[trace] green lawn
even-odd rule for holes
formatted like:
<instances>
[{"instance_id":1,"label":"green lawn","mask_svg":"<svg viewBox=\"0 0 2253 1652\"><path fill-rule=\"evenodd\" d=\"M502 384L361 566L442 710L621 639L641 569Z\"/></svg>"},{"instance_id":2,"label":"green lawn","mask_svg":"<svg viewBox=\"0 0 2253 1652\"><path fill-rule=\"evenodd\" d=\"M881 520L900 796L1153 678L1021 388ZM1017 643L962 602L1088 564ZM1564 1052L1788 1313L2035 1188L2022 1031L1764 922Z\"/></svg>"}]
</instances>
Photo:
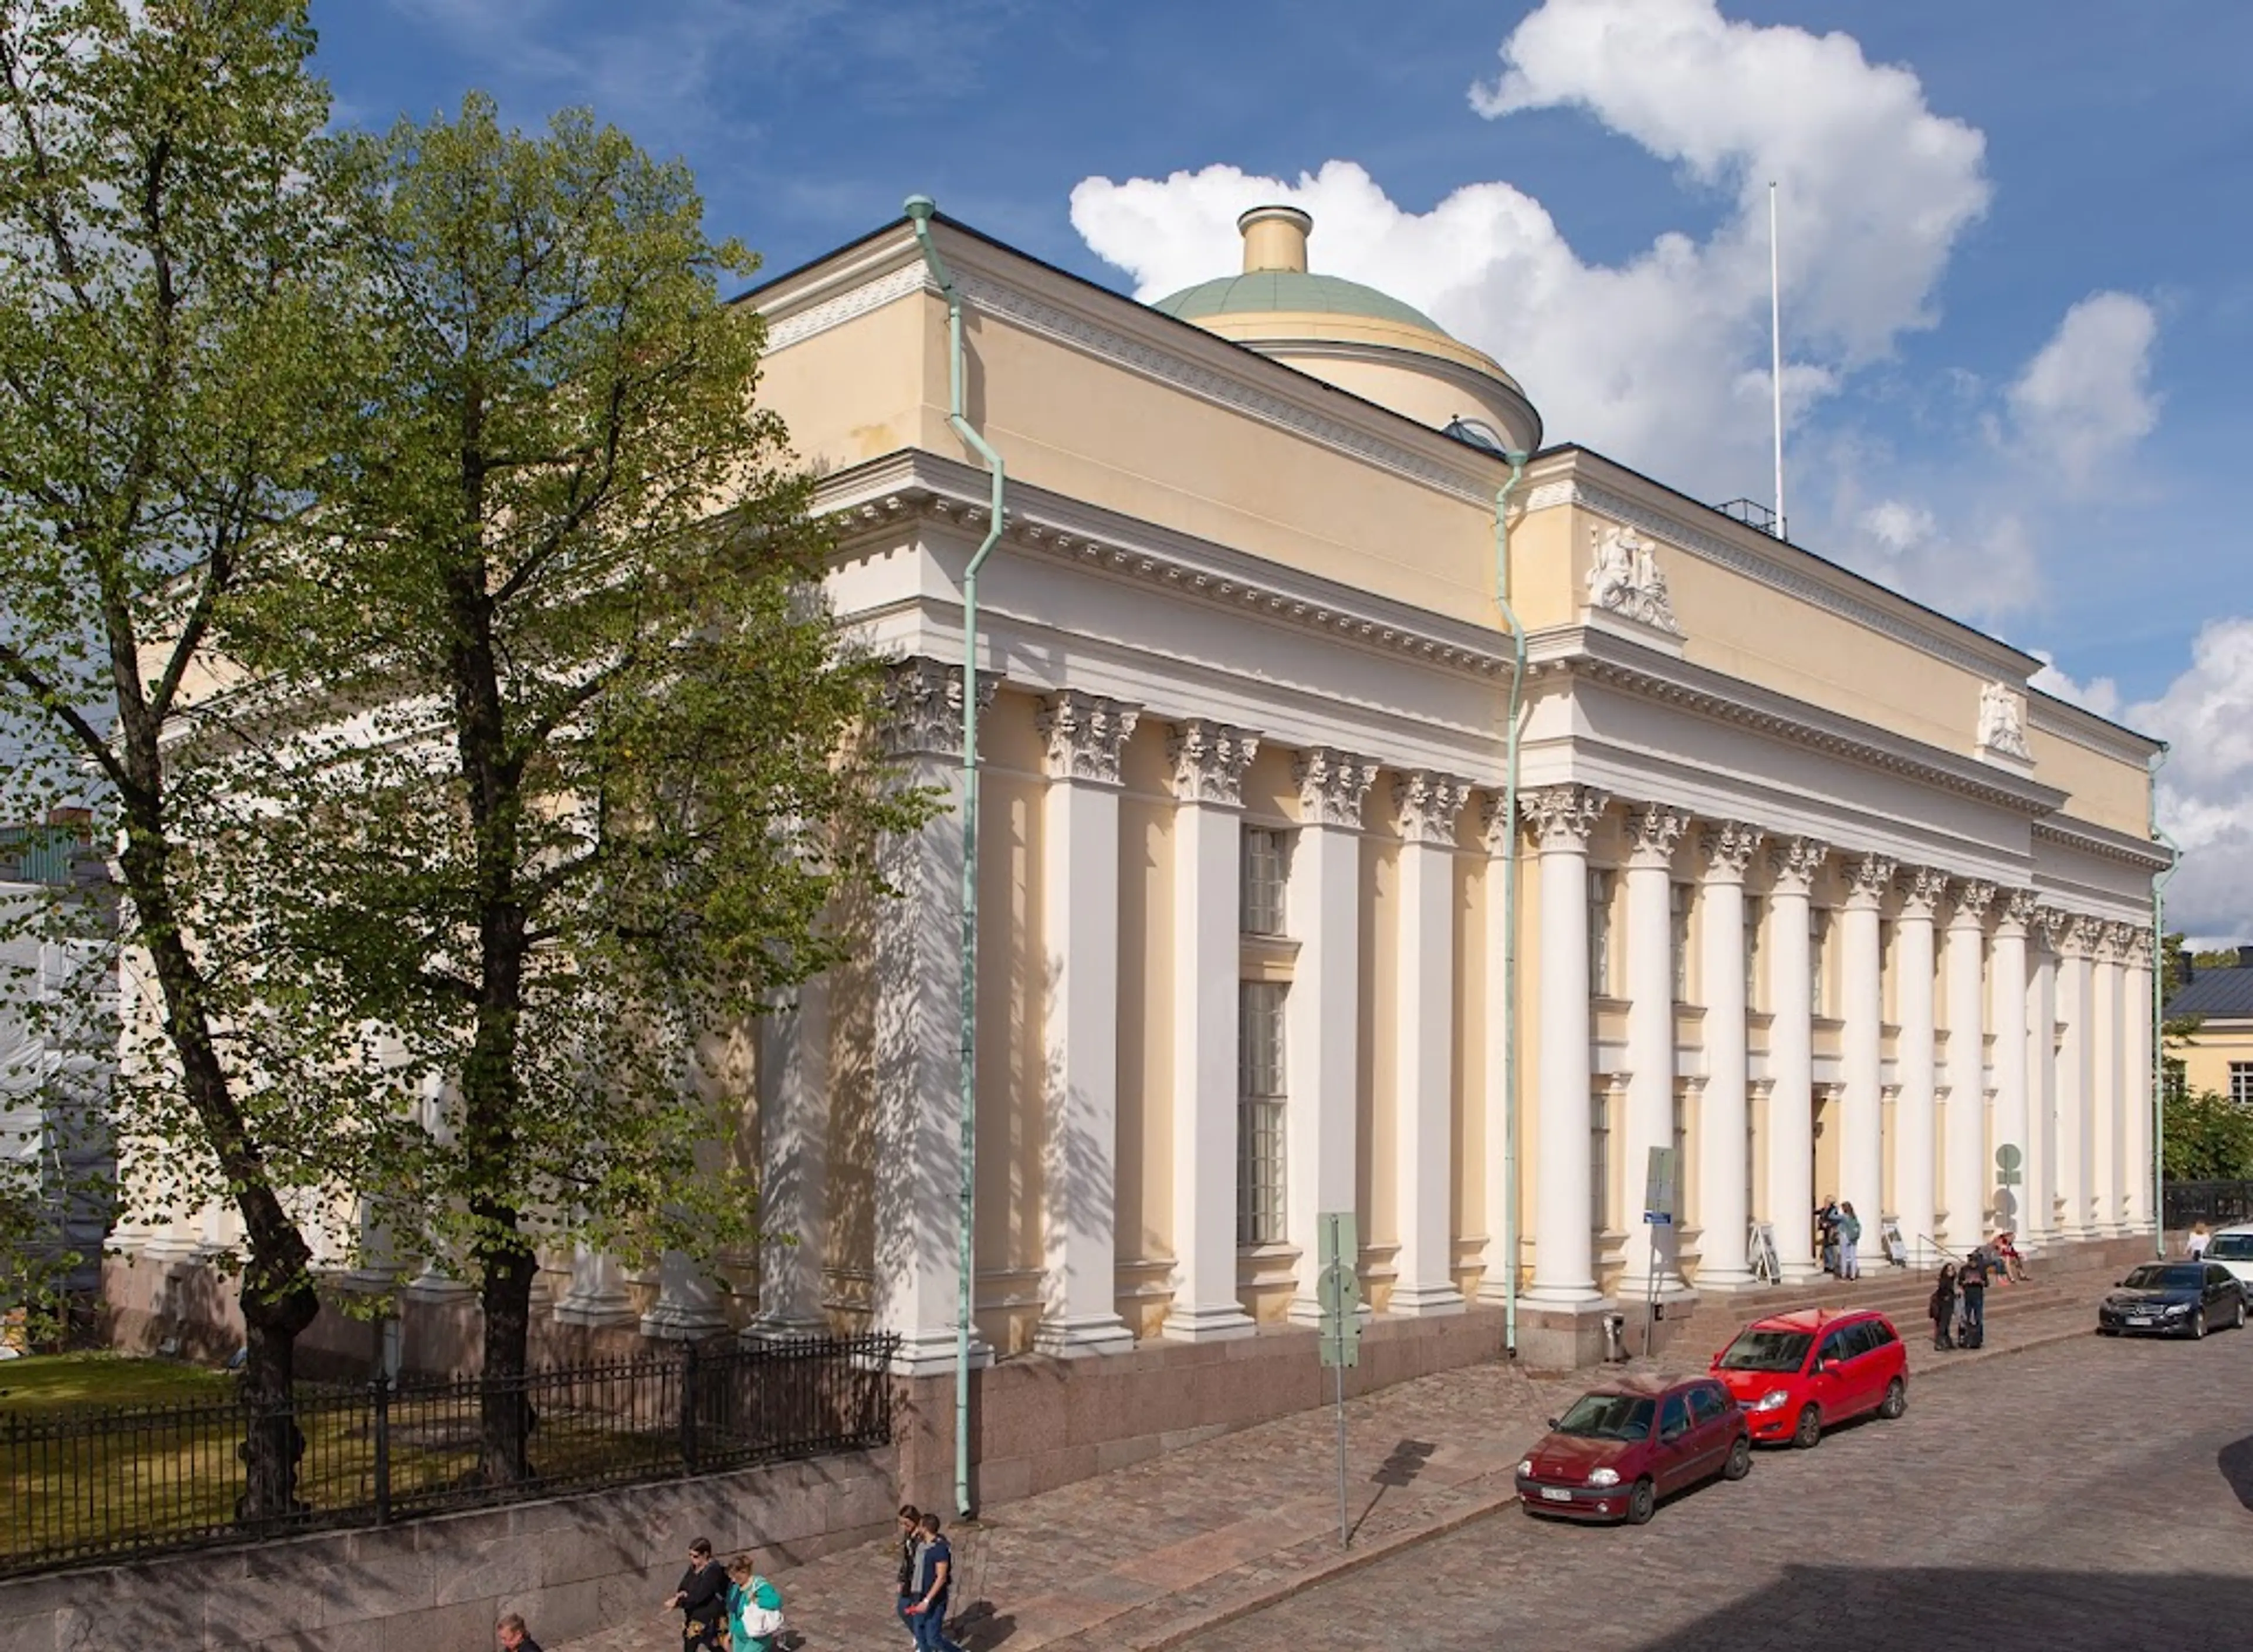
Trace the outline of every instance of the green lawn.
<instances>
[{"instance_id":1,"label":"green lawn","mask_svg":"<svg viewBox=\"0 0 2253 1652\"><path fill-rule=\"evenodd\" d=\"M69 1407L192 1402L229 1398L233 1391L232 1379L224 1373L175 1362L94 1352L29 1356L0 1363L0 1412L41 1412Z\"/></svg>"}]
</instances>

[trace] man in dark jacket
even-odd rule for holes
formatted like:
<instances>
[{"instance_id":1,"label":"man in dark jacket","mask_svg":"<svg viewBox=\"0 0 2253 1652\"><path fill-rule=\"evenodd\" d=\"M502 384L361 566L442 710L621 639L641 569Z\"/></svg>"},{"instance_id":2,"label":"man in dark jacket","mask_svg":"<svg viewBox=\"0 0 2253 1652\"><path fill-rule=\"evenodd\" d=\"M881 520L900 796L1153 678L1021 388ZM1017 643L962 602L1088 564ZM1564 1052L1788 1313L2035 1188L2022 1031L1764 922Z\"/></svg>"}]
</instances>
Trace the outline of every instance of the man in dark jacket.
<instances>
[{"instance_id":1,"label":"man in dark jacket","mask_svg":"<svg viewBox=\"0 0 2253 1652\"><path fill-rule=\"evenodd\" d=\"M1959 1272L1958 1286L1962 1299L1963 1331L1959 1341L1964 1349L1978 1349L1984 1342L1984 1295L1991 1277L1991 1265L1986 1250L1983 1247L1973 1249Z\"/></svg>"},{"instance_id":2,"label":"man in dark jacket","mask_svg":"<svg viewBox=\"0 0 2253 1652\"><path fill-rule=\"evenodd\" d=\"M709 1541L701 1537L689 1545L689 1565L675 1593L666 1602L667 1607L679 1607L684 1614L682 1637L684 1652L718 1652L726 1627L729 1575L715 1560Z\"/></svg>"},{"instance_id":3,"label":"man in dark jacket","mask_svg":"<svg viewBox=\"0 0 2253 1652\"><path fill-rule=\"evenodd\" d=\"M529 1634L524 1620L520 1614L511 1614L502 1616L498 1621L496 1630L497 1643L503 1652L543 1652L539 1644Z\"/></svg>"}]
</instances>

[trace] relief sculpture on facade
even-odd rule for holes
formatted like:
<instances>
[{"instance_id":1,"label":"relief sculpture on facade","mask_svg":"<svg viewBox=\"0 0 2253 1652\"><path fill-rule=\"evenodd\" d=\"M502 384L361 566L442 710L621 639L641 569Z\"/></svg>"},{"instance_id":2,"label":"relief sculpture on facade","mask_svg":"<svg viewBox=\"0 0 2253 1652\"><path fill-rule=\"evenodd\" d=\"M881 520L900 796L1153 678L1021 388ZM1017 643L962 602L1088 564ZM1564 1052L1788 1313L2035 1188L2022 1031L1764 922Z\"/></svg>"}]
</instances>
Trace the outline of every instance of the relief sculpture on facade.
<instances>
[{"instance_id":1,"label":"relief sculpture on facade","mask_svg":"<svg viewBox=\"0 0 2253 1652\"><path fill-rule=\"evenodd\" d=\"M2025 734L2025 713L2023 695L2003 681L1990 681L1982 690L1977 743L1983 751L2025 762L2033 762L2033 756Z\"/></svg>"},{"instance_id":2,"label":"relief sculpture on facade","mask_svg":"<svg viewBox=\"0 0 2253 1652\"><path fill-rule=\"evenodd\" d=\"M1605 526L1591 529L1595 547L1587 580L1589 604L1593 608L1615 613L1671 634L1681 634L1672 610L1667 581L1657 564L1652 544L1629 526Z\"/></svg>"}]
</instances>

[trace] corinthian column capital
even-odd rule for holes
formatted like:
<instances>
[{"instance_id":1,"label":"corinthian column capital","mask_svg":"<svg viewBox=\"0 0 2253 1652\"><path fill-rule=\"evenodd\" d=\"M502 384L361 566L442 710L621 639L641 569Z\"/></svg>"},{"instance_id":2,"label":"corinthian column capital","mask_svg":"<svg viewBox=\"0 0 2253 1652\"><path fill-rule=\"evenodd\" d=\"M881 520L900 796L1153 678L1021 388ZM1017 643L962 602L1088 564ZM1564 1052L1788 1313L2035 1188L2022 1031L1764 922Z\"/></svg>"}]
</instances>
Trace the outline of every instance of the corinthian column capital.
<instances>
[{"instance_id":1,"label":"corinthian column capital","mask_svg":"<svg viewBox=\"0 0 2253 1652\"><path fill-rule=\"evenodd\" d=\"M1595 788L1577 784L1560 784L1535 789L1520 794L1520 808L1532 826L1540 848L1585 853L1608 801L1607 795Z\"/></svg>"},{"instance_id":2,"label":"corinthian column capital","mask_svg":"<svg viewBox=\"0 0 2253 1652\"><path fill-rule=\"evenodd\" d=\"M1764 840L1764 834L1755 826L1739 821L1724 821L1707 828L1701 836L1701 853L1708 877L1715 882L1740 882Z\"/></svg>"},{"instance_id":3,"label":"corinthian column capital","mask_svg":"<svg viewBox=\"0 0 2253 1652\"><path fill-rule=\"evenodd\" d=\"M1371 761L1335 749L1320 747L1305 749L1293 762L1293 778L1299 790L1302 818L1307 825L1357 829L1362 824L1364 798L1375 777L1378 765Z\"/></svg>"},{"instance_id":4,"label":"corinthian column capital","mask_svg":"<svg viewBox=\"0 0 2253 1652\"><path fill-rule=\"evenodd\" d=\"M1393 800L1402 838L1409 842L1447 847L1454 843L1454 823L1470 793L1468 782L1454 777L1424 770L1402 772L1393 783Z\"/></svg>"},{"instance_id":5,"label":"corinthian column capital","mask_svg":"<svg viewBox=\"0 0 2253 1652\"><path fill-rule=\"evenodd\" d=\"M1167 748L1174 771L1174 787L1177 801L1241 807L1243 777L1257 750L1259 737L1240 728L1204 719L1189 719L1177 724Z\"/></svg>"},{"instance_id":6,"label":"corinthian column capital","mask_svg":"<svg viewBox=\"0 0 2253 1652\"><path fill-rule=\"evenodd\" d=\"M1140 717L1139 708L1120 701L1069 689L1045 699L1036 721L1046 745L1048 771L1051 778L1089 781L1113 785L1120 783L1120 755Z\"/></svg>"},{"instance_id":7,"label":"corinthian column capital","mask_svg":"<svg viewBox=\"0 0 2253 1652\"><path fill-rule=\"evenodd\" d=\"M1685 811L1655 803L1634 803L1628 807L1628 823L1630 837L1629 866L1670 868L1678 846L1689 827L1691 816Z\"/></svg>"}]
</instances>

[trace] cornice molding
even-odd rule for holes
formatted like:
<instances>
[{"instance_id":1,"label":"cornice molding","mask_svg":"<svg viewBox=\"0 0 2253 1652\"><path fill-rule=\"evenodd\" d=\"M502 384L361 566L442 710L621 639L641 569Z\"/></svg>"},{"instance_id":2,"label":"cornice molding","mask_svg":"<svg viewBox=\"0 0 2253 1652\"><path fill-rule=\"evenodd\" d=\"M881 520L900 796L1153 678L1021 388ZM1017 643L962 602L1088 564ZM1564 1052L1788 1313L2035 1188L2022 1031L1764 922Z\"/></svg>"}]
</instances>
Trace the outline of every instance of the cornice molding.
<instances>
[{"instance_id":1,"label":"cornice molding","mask_svg":"<svg viewBox=\"0 0 2253 1652\"><path fill-rule=\"evenodd\" d=\"M1991 765L1913 742L1879 728L1642 649L1649 666L1598 652L1602 634L1580 629L1579 650L1569 652L1571 631L1545 634L1533 672L1540 676L1565 673L1715 718L2028 817L2048 814L2064 802L2067 794L2041 784L2007 776Z\"/></svg>"},{"instance_id":2,"label":"cornice molding","mask_svg":"<svg viewBox=\"0 0 2253 1652\"><path fill-rule=\"evenodd\" d=\"M2028 727L2112 758L2140 766L2146 764L2153 754L2165 749L2163 743L2034 687L2026 691Z\"/></svg>"},{"instance_id":3,"label":"cornice molding","mask_svg":"<svg viewBox=\"0 0 2253 1652\"><path fill-rule=\"evenodd\" d=\"M2054 843L2099 857L2152 869L2161 869L2173 863L2174 855L2152 840L2138 839L2071 816L2053 813L2033 823L2032 834L2037 840Z\"/></svg>"},{"instance_id":4,"label":"cornice molding","mask_svg":"<svg viewBox=\"0 0 2253 1652\"><path fill-rule=\"evenodd\" d=\"M1462 674L1491 680L1508 670L1510 662L1497 648L1469 640L1496 638L1490 630L1446 619L1221 547L1209 547L1175 533L1014 487L1002 540L1024 552L1062 560L1109 576L1155 586L1168 592ZM926 520L981 534L987 519L987 483L981 472L916 451L826 484L815 507L839 522L841 548L848 552L907 523Z\"/></svg>"},{"instance_id":5,"label":"cornice molding","mask_svg":"<svg viewBox=\"0 0 2253 1652\"><path fill-rule=\"evenodd\" d=\"M789 310L768 322L764 354L773 355L910 295L926 289L937 291L919 259L800 309Z\"/></svg>"},{"instance_id":6,"label":"cornice molding","mask_svg":"<svg viewBox=\"0 0 2253 1652\"><path fill-rule=\"evenodd\" d=\"M1580 506L1656 537L1671 547L1725 568L1988 680L2005 669L2017 652L2001 645L1984 652L1847 590L1792 561L1808 553L1767 554L1686 520L1662 508L1583 477L1569 477L1540 483L1527 491L1525 507L1527 513L1566 505Z\"/></svg>"}]
</instances>

